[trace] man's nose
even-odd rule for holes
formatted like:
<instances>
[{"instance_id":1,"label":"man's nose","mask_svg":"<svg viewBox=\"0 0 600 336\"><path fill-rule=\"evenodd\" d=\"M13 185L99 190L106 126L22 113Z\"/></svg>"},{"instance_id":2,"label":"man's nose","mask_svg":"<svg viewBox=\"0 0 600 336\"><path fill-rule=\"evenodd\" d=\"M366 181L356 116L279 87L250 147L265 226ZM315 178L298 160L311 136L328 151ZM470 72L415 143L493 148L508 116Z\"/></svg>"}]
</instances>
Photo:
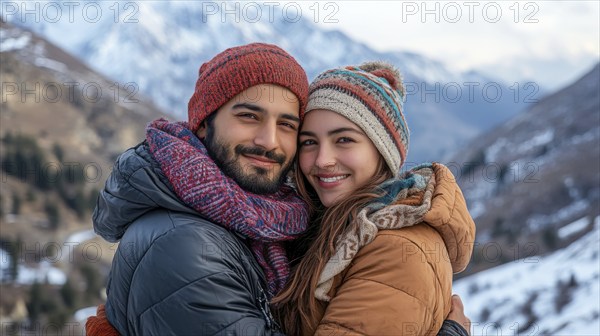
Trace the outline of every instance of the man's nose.
<instances>
[{"instance_id":1,"label":"man's nose","mask_svg":"<svg viewBox=\"0 0 600 336\"><path fill-rule=\"evenodd\" d=\"M262 126L258 129L254 139L254 144L263 148L267 151L270 151L279 147L279 143L277 133L277 126L275 123L267 122Z\"/></svg>"}]
</instances>

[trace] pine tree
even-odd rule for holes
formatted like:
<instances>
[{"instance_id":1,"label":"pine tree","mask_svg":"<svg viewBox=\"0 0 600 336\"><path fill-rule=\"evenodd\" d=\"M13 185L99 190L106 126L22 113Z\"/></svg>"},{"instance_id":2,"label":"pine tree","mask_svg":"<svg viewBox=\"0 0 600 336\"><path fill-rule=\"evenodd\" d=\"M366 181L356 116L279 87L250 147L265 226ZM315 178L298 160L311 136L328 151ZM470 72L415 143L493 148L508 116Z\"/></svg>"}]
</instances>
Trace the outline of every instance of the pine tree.
<instances>
[{"instance_id":1,"label":"pine tree","mask_svg":"<svg viewBox=\"0 0 600 336\"><path fill-rule=\"evenodd\" d=\"M13 200L12 209L11 213L16 215L20 214L21 207L22 203L20 196L16 193L13 193Z\"/></svg>"},{"instance_id":2,"label":"pine tree","mask_svg":"<svg viewBox=\"0 0 600 336\"><path fill-rule=\"evenodd\" d=\"M69 278L67 280L61 288L60 292L62 297L63 301L67 307L72 308L76 307L75 306L76 297L76 293L74 288Z\"/></svg>"},{"instance_id":3,"label":"pine tree","mask_svg":"<svg viewBox=\"0 0 600 336\"><path fill-rule=\"evenodd\" d=\"M13 136L12 132L8 131L5 136L4 136L2 140L4 143L4 144L8 146L13 144L14 140L14 136Z\"/></svg>"},{"instance_id":4,"label":"pine tree","mask_svg":"<svg viewBox=\"0 0 600 336\"><path fill-rule=\"evenodd\" d=\"M54 230L58 228L60 221L60 211L58 207L54 202L47 200L46 199L45 208L46 214L49 222L50 228Z\"/></svg>"},{"instance_id":5,"label":"pine tree","mask_svg":"<svg viewBox=\"0 0 600 336\"><path fill-rule=\"evenodd\" d=\"M36 199L36 195L33 189L34 188L29 187L27 191L26 198L27 201L30 202L35 202L37 198Z\"/></svg>"},{"instance_id":6,"label":"pine tree","mask_svg":"<svg viewBox=\"0 0 600 336\"><path fill-rule=\"evenodd\" d=\"M546 227L542 232L542 237L545 244L550 250L554 250L557 247L558 243L558 237L556 231L553 227Z\"/></svg>"},{"instance_id":7,"label":"pine tree","mask_svg":"<svg viewBox=\"0 0 600 336\"><path fill-rule=\"evenodd\" d=\"M100 279L100 275L98 271L92 264L87 263L81 266L80 271L84 278L86 285L86 299L91 300L96 299L99 295L101 287Z\"/></svg>"},{"instance_id":8,"label":"pine tree","mask_svg":"<svg viewBox=\"0 0 600 336\"><path fill-rule=\"evenodd\" d=\"M19 262L21 254L20 253L23 242L21 237L19 234L15 243L10 252L11 263L10 266L11 267L10 272L12 276L12 280L15 281L18 279L19 271Z\"/></svg>"},{"instance_id":9,"label":"pine tree","mask_svg":"<svg viewBox=\"0 0 600 336\"><path fill-rule=\"evenodd\" d=\"M29 300L27 303L27 307L31 323L34 324L37 322L40 317L42 311L42 307L44 302L43 293L41 285L37 281L32 284L30 288L29 296Z\"/></svg>"},{"instance_id":10,"label":"pine tree","mask_svg":"<svg viewBox=\"0 0 600 336\"><path fill-rule=\"evenodd\" d=\"M64 159L64 151L62 147L58 144L56 142L53 147L53 152L56 157L57 158L59 163L62 163Z\"/></svg>"},{"instance_id":11,"label":"pine tree","mask_svg":"<svg viewBox=\"0 0 600 336\"><path fill-rule=\"evenodd\" d=\"M72 208L73 208L80 219L83 219L86 213L87 207L87 203L83 188L79 188L77 191L73 201L73 205Z\"/></svg>"}]
</instances>

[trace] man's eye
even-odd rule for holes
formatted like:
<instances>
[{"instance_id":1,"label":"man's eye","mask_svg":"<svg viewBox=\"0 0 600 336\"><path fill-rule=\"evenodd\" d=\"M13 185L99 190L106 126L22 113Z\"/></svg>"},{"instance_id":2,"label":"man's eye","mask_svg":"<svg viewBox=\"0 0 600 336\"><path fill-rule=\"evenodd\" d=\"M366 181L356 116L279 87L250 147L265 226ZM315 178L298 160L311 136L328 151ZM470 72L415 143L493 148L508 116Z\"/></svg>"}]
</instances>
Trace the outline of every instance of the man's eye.
<instances>
[{"instance_id":1,"label":"man's eye","mask_svg":"<svg viewBox=\"0 0 600 336\"><path fill-rule=\"evenodd\" d=\"M241 113L243 114L239 114L238 116L244 118L253 119L257 120L258 118L255 114L249 113Z\"/></svg>"},{"instance_id":2,"label":"man's eye","mask_svg":"<svg viewBox=\"0 0 600 336\"><path fill-rule=\"evenodd\" d=\"M291 123L283 122L285 123L281 123L279 124L285 127L290 128L292 130L297 130L296 125L295 125Z\"/></svg>"}]
</instances>

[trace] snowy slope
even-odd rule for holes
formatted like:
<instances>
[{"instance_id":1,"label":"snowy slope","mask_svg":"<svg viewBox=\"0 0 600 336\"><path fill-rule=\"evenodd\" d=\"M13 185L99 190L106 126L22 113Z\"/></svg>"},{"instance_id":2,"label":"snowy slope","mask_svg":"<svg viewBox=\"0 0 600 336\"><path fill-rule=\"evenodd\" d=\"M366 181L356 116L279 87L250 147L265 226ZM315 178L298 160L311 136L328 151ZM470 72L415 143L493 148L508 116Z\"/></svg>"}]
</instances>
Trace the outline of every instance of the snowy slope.
<instances>
[{"instance_id":1,"label":"snowy slope","mask_svg":"<svg viewBox=\"0 0 600 336\"><path fill-rule=\"evenodd\" d=\"M53 266L50 262L45 260L40 263L33 265L28 265L18 264L18 275L17 279L14 279L14 283L25 285L30 285L36 282L39 283L44 283L46 282L53 285L63 285L66 281L67 277L65 273L58 268ZM0 282L5 282L12 281L10 273L11 265L12 261L8 253L4 250L0 248Z\"/></svg>"},{"instance_id":2,"label":"snowy slope","mask_svg":"<svg viewBox=\"0 0 600 336\"><path fill-rule=\"evenodd\" d=\"M595 217L593 230L565 248L546 256L520 259L459 280L454 283L454 292L461 296L465 305L465 311L473 323L473 335L512 335L516 334L529 335L600 335L600 217Z\"/></svg>"}]
</instances>

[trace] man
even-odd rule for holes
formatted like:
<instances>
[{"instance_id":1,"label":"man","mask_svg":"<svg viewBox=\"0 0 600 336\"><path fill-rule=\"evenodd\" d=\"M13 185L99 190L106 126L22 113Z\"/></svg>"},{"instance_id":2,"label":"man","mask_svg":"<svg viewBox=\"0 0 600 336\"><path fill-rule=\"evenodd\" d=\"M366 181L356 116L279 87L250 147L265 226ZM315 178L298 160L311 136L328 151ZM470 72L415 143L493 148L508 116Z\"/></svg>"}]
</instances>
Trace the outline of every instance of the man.
<instances>
[{"instance_id":1,"label":"man","mask_svg":"<svg viewBox=\"0 0 600 336\"><path fill-rule=\"evenodd\" d=\"M305 72L292 56L276 46L264 44L251 44L226 50L201 66L194 94L189 103L189 124L155 121L149 125L145 142L121 155L99 198L93 217L95 231L109 241L120 241L107 286L106 316L119 333L126 335L205 334L267 334L278 330L267 305L271 295L283 286L289 269L282 241L295 238L306 229L307 211L304 204L291 189L282 184L292 164L296 149L297 132L308 94L308 82Z\"/></svg>"},{"instance_id":2,"label":"man","mask_svg":"<svg viewBox=\"0 0 600 336\"><path fill-rule=\"evenodd\" d=\"M159 119L148 126L146 140L120 156L99 197L93 220L96 232L109 241L121 241L113 262L107 290L106 318L121 335L267 335L277 333L279 329L270 312L268 301L284 284L290 270L282 242L295 238L306 229L308 217L306 206L284 182L296 152L297 134L308 95L308 82L304 70L288 53L273 45L255 43L226 50L201 66L195 90L189 104L189 123L171 123Z\"/></svg>"}]
</instances>

